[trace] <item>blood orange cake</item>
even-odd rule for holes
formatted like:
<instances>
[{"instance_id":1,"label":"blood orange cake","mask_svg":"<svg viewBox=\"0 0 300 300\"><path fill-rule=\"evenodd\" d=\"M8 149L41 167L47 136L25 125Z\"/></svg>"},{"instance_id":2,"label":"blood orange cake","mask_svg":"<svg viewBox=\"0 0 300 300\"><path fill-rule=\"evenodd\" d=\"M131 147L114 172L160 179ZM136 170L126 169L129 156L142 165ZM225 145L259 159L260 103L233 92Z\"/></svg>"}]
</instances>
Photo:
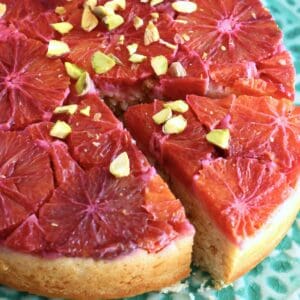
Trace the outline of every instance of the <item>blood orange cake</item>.
<instances>
[{"instance_id":1,"label":"blood orange cake","mask_svg":"<svg viewBox=\"0 0 300 300\"><path fill-rule=\"evenodd\" d=\"M157 162L168 180L173 191L183 201L189 217L196 229L196 234L193 252L195 263L211 273L218 282L230 283L253 267L260 261L277 245L291 225L300 208L299 185L300 170L299 165L300 154L299 147L300 119L299 109L294 109L291 101L284 99L278 100L271 97L233 96L222 99L212 99L196 96L187 96L186 102L181 100L170 102L156 101L152 104L143 104L130 107L125 114L125 123L146 154Z\"/></svg>"},{"instance_id":2,"label":"blood orange cake","mask_svg":"<svg viewBox=\"0 0 300 300\"><path fill-rule=\"evenodd\" d=\"M139 102L151 102L156 98L166 100L188 99L170 103L166 106L160 101L130 108L125 117L128 127L147 156L158 161L176 194L180 196L197 230L194 251L195 263L205 268L219 281L230 282L248 270L264 257L282 237L298 210L299 203L294 194L297 188L299 157L299 116L291 101L294 97L294 70L291 58L282 42L282 34L270 14L258 0L230 1L106 0L0 0L0 283L22 290L48 296L82 299L114 298L125 297L158 289L176 282L189 274L194 231L186 217L183 207L135 144L128 131L112 112L120 114L130 106ZM277 221L279 215L285 222Z\"/></svg>"}]
</instances>

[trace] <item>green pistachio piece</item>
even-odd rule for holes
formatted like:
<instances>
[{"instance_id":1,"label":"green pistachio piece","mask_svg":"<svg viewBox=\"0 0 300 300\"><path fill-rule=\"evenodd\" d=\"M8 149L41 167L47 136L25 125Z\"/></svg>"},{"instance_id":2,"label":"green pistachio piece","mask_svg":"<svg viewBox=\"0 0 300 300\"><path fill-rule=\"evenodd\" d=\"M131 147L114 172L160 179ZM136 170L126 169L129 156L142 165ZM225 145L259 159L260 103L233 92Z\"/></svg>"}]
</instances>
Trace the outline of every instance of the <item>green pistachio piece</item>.
<instances>
[{"instance_id":1,"label":"green pistachio piece","mask_svg":"<svg viewBox=\"0 0 300 300\"><path fill-rule=\"evenodd\" d=\"M151 65L154 71L157 76L164 75L167 73L168 69L168 61L166 57L162 55L160 55L151 58Z\"/></svg>"},{"instance_id":2,"label":"green pistachio piece","mask_svg":"<svg viewBox=\"0 0 300 300\"><path fill-rule=\"evenodd\" d=\"M136 43L134 43L129 45L128 44L127 48L130 55L134 54L137 50L138 48L138 44Z\"/></svg>"},{"instance_id":3,"label":"green pistachio piece","mask_svg":"<svg viewBox=\"0 0 300 300\"><path fill-rule=\"evenodd\" d=\"M169 72L171 76L176 77L184 77L188 74L187 73L185 69L181 63L179 62L174 62L170 65L169 70Z\"/></svg>"},{"instance_id":4,"label":"green pistachio piece","mask_svg":"<svg viewBox=\"0 0 300 300\"><path fill-rule=\"evenodd\" d=\"M149 21L149 22L145 30L144 37L144 42L145 46L147 46L151 44L160 40L160 37L159 32L157 28L152 21Z\"/></svg>"},{"instance_id":5,"label":"green pistachio piece","mask_svg":"<svg viewBox=\"0 0 300 300\"><path fill-rule=\"evenodd\" d=\"M99 22L97 18L92 12L89 6L85 6L82 14L81 23L81 27L84 31L89 32L96 28Z\"/></svg>"},{"instance_id":6,"label":"green pistachio piece","mask_svg":"<svg viewBox=\"0 0 300 300\"><path fill-rule=\"evenodd\" d=\"M160 125L164 123L172 117L172 110L169 108L165 108L161 110L154 115L152 117L153 121L158 125Z\"/></svg>"},{"instance_id":7,"label":"green pistachio piece","mask_svg":"<svg viewBox=\"0 0 300 300\"><path fill-rule=\"evenodd\" d=\"M229 147L230 133L229 129L215 129L211 131L206 135L206 137L207 141L214 145L215 145L222 149L228 149Z\"/></svg>"},{"instance_id":8,"label":"green pistachio piece","mask_svg":"<svg viewBox=\"0 0 300 300\"><path fill-rule=\"evenodd\" d=\"M52 23L51 26L52 28L61 34L66 34L70 32L73 28L73 25L71 23L67 22L60 22L58 23Z\"/></svg>"},{"instance_id":9,"label":"green pistachio piece","mask_svg":"<svg viewBox=\"0 0 300 300\"><path fill-rule=\"evenodd\" d=\"M144 62L147 58L148 57L140 54L135 53L131 55L129 59L130 62L135 63L140 63Z\"/></svg>"},{"instance_id":10,"label":"green pistachio piece","mask_svg":"<svg viewBox=\"0 0 300 300\"><path fill-rule=\"evenodd\" d=\"M56 40L50 40L48 46L47 57L59 57L69 53L70 51L69 45L64 42Z\"/></svg>"},{"instance_id":11,"label":"green pistachio piece","mask_svg":"<svg viewBox=\"0 0 300 300\"><path fill-rule=\"evenodd\" d=\"M113 30L117 28L123 24L124 23L124 19L121 15L115 14L113 15L108 15L103 18L103 22L107 25L109 31Z\"/></svg>"},{"instance_id":12,"label":"green pistachio piece","mask_svg":"<svg viewBox=\"0 0 300 300\"><path fill-rule=\"evenodd\" d=\"M120 178L129 176L130 172L130 163L129 158L127 152L123 152L117 156L110 164L109 169L110 173L117 178Z\"/></svg>"},{"instance_id":13,"label":"green pistachio piece","mask_svg":"<svg viewBox=\"0 0 300 300\"><path fill-rule=\"evenodd\" d=\"M0 3L0 18L2 18L5 14L7 9L7 5L3 3Z\"/></svg>"},{"instance_id":14,"label":"green pistachio piece","mask_svg":"<svg viewBox=\"0 0 300 300\"><path fill-rule=\"evenodd\" d=\"M94 70L97 74L101 74L105 73L109 71L116 65L116 61L108 55L107 55L100 51L97 51L93 54L92 59L92 65Z\"/></svg>"},{"instance_id":15,"label":"green pistachio piece","mask_svg":"<svg viewBox=\"0 0 300 300\"><path fill-rule=\"evenodd\" d=\"M54 114L67 114L71 115L75 114L78 108L78 105L76 104L69 104L71 105L60 106L56 107L54 111Z\"/></svg>"},{"instance_id":16,"label":"green pistachio piece","mask_svg":"<svg viewBox=\"0 0 300 300\"><path fill-rule=\"evenodd\" d=\"M65 139L72 131L72 127L71 129L70 125L63 121L58 120L53 126L50 131L50 136L62 139Z\"/></svg>"},{"instance_id":17,"label":"green pistachio piece","mask_svg":"<svg viewBox=\"0 0 300 300\"><path fill-rule=\"evenodd\" d=\"M187 126L187 121L182 115L178 115L178 116L173 117L166 122L163 126L163 133L168 134L178 134L184 131Z\"/></svg>"},{"instance_id":18,"label":"green pistachio piece","mask_svg":"<svg viewBox=\"0 0 300 300\"><path fill-rule=\"evenodd\" d=\"M65 62L65 68L67 73L72 79L77 80L81 75L84 71L84 70L80 68L75 64L73 64L69 62Z\"/></svg>"},{"instance_id":19,"label":"green pistachio piece","mask_svg":"<svg viewBox=\"0 0 300 300\"><path fill-rule=\"evenodd\" d=\"M141 17L135 16L133 20L133 24L136 30L137 30L143 26L144 24L144 23L143 19L139 18Z\"/></svg>"},{"instance_id":20,"label":"green pistachio piece","mask_svg":"<svg viewBox=\"0 0 300 300\"><path fill-rule=\"evenodd\" d=\"M176 1L172 3L172 7L176 12L183 13L192 13L196 11L197 9L197 4L193 2L187 1Z\"/></svg>"},{"instance_id":21,"label":"green pistachio piece","mask_svg":"<svg viewBox=\"0 0 300 300\"><path fill-rule=\"evenodd\" d=\"M181 113L185 113L189 108L188 104L185 101L181 100L175 100L177 101L173 101L164 103L164 107L168 107L169 108L173 111Z\"/></svg>"},{"instance_id":22,"label":"green pistachio piece","mask_svg":"<svg viewBox=\"0 0 300 300\"><path fill-rule=\"evenodd\" d=\"M80 110L80 114L85 115L83 116L89 117L90 116L91 108L90 106L86 106L86 107Z\"/></svg>"},{"instance_id":23,"label":"green pistachio piece","mask_svg":"<svg viewBox=\"0 0 300 300\"><path fill-rule=\"evenodd\" d=\"M83 72L80 76L75 85L75 88L78 95L81 96L88 94L94 87L93 83L90 77L88 72Z\"/></svg>"}]
</instances>

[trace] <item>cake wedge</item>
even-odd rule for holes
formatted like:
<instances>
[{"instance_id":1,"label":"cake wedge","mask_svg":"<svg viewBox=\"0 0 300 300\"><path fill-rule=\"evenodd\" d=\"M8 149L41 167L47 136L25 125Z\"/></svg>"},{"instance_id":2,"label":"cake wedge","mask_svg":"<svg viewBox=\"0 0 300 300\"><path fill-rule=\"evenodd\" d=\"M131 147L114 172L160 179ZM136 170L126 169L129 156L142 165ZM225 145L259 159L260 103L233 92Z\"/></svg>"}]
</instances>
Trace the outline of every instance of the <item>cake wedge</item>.
<instances>
[{"instance_id":1,"label":"cake wedge","mask_svg":"<svg viewBox=\"0 0 300 300\"><path fill-rule=\"evenodd\" d=\"M125 114L125 123L140 147L157 165L175 193L183 202L189 218L196 228L196 234L193 252L193 262L210 273L218 284L230 283L251 269L270 253L281 240L295 219L300 207L299 186L299 136L300 130L299 123L300 117L298 109L293 107L292 101L284 99L279 100L269 97L230 96L224 99L212 99L190 95L185 101L167 102L156 101L151 104L144 104L130 107ZM157 114L167 108L171 108L172 113L161 122L157 122Z\"/></svg>"}]
</instances>

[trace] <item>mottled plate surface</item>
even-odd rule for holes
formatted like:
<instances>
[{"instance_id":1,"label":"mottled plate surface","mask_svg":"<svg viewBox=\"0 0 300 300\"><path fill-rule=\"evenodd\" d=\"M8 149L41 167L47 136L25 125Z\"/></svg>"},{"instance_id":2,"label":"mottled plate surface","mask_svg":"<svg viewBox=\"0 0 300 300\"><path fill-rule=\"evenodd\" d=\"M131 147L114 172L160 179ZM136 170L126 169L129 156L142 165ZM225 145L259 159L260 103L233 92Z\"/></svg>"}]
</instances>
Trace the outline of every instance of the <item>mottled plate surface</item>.
<instances>
[{"instance_id":1,"label":"mottled plate surface","mask_svg":"<svg viewBox=\"0 0 300 300\"><path fill-rule=\"evenodd\" d=\"M199 269L194 269L191 276L179 286L179 292L151 293L129 299L132 300L165 300L169 299L176 300L231 300L235 299L240 300L300 300L300 213L298 218L284 239L271 255L250 272L232 285L218 291L212 290L209 275L202 273ZM300 0L267 0L266 3L270 9L282 30L284 31L286 47L290 50L293 56L297 72L296 88L297 90L296 103L300 105ZM30 295L0 286L0 300L41 300L47 298Z\"/></svg>"}]
</instances>

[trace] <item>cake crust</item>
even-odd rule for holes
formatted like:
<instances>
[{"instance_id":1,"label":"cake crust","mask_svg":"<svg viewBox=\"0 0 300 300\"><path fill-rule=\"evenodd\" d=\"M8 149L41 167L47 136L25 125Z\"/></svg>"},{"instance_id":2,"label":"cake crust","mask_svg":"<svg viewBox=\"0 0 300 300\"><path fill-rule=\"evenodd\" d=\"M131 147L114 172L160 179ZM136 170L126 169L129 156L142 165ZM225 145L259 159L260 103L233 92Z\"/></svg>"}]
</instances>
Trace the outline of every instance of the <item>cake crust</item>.
<instances>
[{"instance_id":1,"label":"cake crust","mask_svg":"<svg viewBox=\"0 0 300 300\"><path fill-rule=\"evenodd\" d=\"M96 261L92 259L74 258L43 258L31 255L16 252L2 248L0 252L0 283L16 289L50 297L62 297L72 299L83 299L87 300L100 299L114 299L132 296L141 293L157 290L175 283L188 276L190 271L191 256L191 252L193 241L193 231L174 240L169 246L157 253L148 253L143 250L137 250L136 252L114 260L102 260Z\"/></svg>"}]
</instances>

